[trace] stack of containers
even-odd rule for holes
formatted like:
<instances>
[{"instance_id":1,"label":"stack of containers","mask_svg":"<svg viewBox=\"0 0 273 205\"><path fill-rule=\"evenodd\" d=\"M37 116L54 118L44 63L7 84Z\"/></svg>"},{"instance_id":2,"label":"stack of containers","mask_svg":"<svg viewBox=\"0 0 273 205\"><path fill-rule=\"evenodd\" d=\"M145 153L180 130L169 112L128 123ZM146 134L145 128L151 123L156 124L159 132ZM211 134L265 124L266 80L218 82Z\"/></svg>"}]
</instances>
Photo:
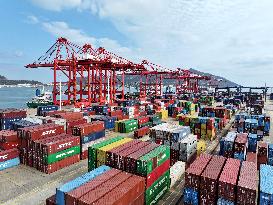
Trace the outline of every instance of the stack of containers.
<instances>
[{"instance_id":1,"label":"stack of containers","mask_svg":"<svg viewBox=\"0 0 273 205\"><path fill-rule=\"evenodd\" d=\"M269 144L268 147L268 164L272 166L273 166L273 144Z\"/></svg>"},{"instance_id":2,"label":"stack of containers","mask_svg":"<svg viewBox=\"0 0 273 205\"><path fill-rule=\"evenodd\" d=\"M257 161L258 169L259 169L261 164L267 164L268 151L268 147L267 143L260 141L259 140L257 147Z\"/></svg>"},{"instance_id":3,"label":"stack of containers","mask_svg":"<svg viewBox=\"0 0 273 205\"><path fill-rule=\"evenodd\" d=\"M219 154L225 157L229 158L233 158L234 154L234 144L236 137L236 133L234 132L228 132L228 133L224 139L223 137L220 141L220 152Z\"/></svg>"},{"instance_id":4,"label":"stack of containers","mask_svg":"<svg viewBox=\"0 0 273 205\"><path fill-rule=\"evenodd\" d=\"M88 156L88 146L92 145L93 144L95 140L106 137L105 136L105 131L104 122L100 121L94 121L94 122L77 125L72 128L72 131L73 135L78 136L80 136L80 153L81 159L86 159Z\"/></svg>"},{"instance_id":5,"label":"stack of containers","mask_svg":"<svg viewBox=\"0 0 273 205\"><path fill-rule=\"evenodd\" d=\"M244 132L250 133L257 134L258 124L258 120L254 119L246 119L244 122Z\"/></svg>"},{"instance_id":6,"label":"stack of containers","mask_svg":"<svg viewBox=\"0 0 273 205\"><path fill-rule=\"evenodd\" d=\"M211 140L215 139L216 135L216 127L215 125L217 124L214 118L206 117L202 117L184 116L179 116L179 125L186 126L190 126L191 130L192 133L196 135L197 135L198 139L202 138L206 140L206 139Z\"/></svg>"},{"instance_id":7,"label":"stack of containers","mask_svg":"<svg viewBox=\"0 0 273 205\"><path fill-rule=\"evenodd\" d=\"M148 127L143 127L141 128L140 128L134 131L134 138L137 139L144 137L144 136L149 134L150 132L150 128Z\"/></svg>"},{"instance_id":8,"label":"stack of containers","mask_svg":"<svg viewBox=\"0 0 273 205\"><path fill-rule=\"evenodd\" d=\"M31 126L40 125L37 123L30 122L24 119L13 123L12 128L14 130L18 130L18 128L30 127Z\"/></svg>"},{"instance_id":9,"label":"stack of containers","mask_svg":"<svg viewBox=\"0 0 273 205\"><path fill-rule=\"evenodd\" d=\"M180 161L187 162L191 159L195 157L196 157L197 151L197 136L192 134L190 134L180 141L176 143L179 144L179 156L178 160Z\"/></svg>"},{"instance_id":10,"label":"stack of containers","mask_svg":"<svg viewBox=\"0 0 273 205\"><path fill-rule=\"evenodd\" d=\"M226 119L230 119L230 115L229 117L228 112L226 108L224 107L204 107L200 109L199 115L205 117L214 117Z\"/></svg>"},{"instance_id":11,"label":"stack of containers","mask_svg":"<svg viewBox=\"0 0 273 205\"><path fill-rule=\"evenodd\" d=\"M94 204L107 204L107 203L124 205L129 204L144 204L144 193L145 183L144 178L115 169L110 168L106 166L101 166L95 170L73 180L63 185L59 188L57 188L56 195L56 204L64 205L64 204L68 205L77 204L81 205Z\"/></svg>"},{"instance_id":12,"label":"stack of containers","mask_svg":"<svg viewBox=\"0 0 273 205\"><path fill-rule=\"evenodd\" d=\"M273 204L273 170L273 166L267 165L261 165L260 170L260 201L259 199L260 205L269 205Z\"/></svg>"},{"instance_id":13,"label":"stack of containers","mask_svg":"<svg viewBox=\"0 0 273 205\"><path fill-rule=\"evenodd\" d=\"M116 121L115 126L115 131L122 133L128 133L133 131L137 129L138 129L138 121L134 119L132 119L128 120Z\"/></svg>"},{"instance_id":14,"label":"stack of containers","mask_svg":"<svg viewBox=\"0 0 273 205\"><path fill-rule=\"evenodd\" d=\"M155 142L158 144L163 144L167 145L171 147L171 165L178 161L182 161L186 162L195 157L196 156L197 142L197 136L195 135L190 134L190 129L188 126L184 126L174 125L168 123L165 123L158 125L150 129L150 138Z\"/></svg>"},{"instance_id":15,"label":"stack of containers","mask_svg":"<svg viewBox=\"0 0 273 205\"><path fill-rule=\"evenodd\" d=\"M124 112L125 114L125 115L129 116L129 119L131 119L135 117L135 107L131 106L132 107L122 107L123 114Z\"/></svg>"},{"instance_id":16,"label":"stack of containers","mask_svg":"<svg viewBox=\"0 0 273 205\"><path fill-rule=\"evenodd\" d=\"M0 130L3 130L12 129L13 123L21 120L26 117L26 112L25 110L11 109L0 109Z\"/></svg>"},{"instance_id":17,"label":"stack of containers","mask_svg":"<svg viewBox=\"0 0 273 205\"><path fill-rule=\"evenodd\" d=\"M53 110L49 111L43 111L43 116L45 117L50 116L48 117L53 117L57 114L61 113L65 113L67 111L61 110Z\"/></svg>"},{"instance_id":18,"label":"stack of containers","mask_svg":"<svg viewBox=\"0 0 273 205\"><path fill-rule=\"evenodd\" d=\"M68 134L72 134L73 127L79 125L87 123L87 120L83 118L84 119L72 120L66 121L66 133Z\"/></svg>"},{"instance_id":19,"label":"stack of containers","mask_svg":"<svg viewBox=\"0 0 273 205\"><path fill-rule=\"evenodd\" d=\"M264 133L265 135L269 135L270 125L270 116L265 116L264 123Z\"/></svg>"},{"instance_id":20,"label":"stack of containers","mask_svg":"<svg viewBox=\"0 0 273 205\"><path fill-rule=\"evenodd\" d=\"M108 113L108 108L105 104L104 106L102 105L94 105L93 107L92 105L94 112L95 110L95 114L98 115L107 115Z\"/></svg>"},{"instance_id":21,"label":"stack of containers","mask_svg":"<svg viewBox=\"0 0 273 205\"><path fill-rule=\"evenodd\" d=\"M49 105L45 106L38 106L37 111L37 115L39 116L43 116L45 112L53 111L57 111L59 108L58 106L54 105Z\"/></svg>"},{"instance_id":22,"label":"stack of containers","mask_svg":"<svg viewBox=\"0 0 273 205\"><path fill-rule=\"evenodd\" d=\"M258 138L257 134L251 134L251 132L248 136L248 151L252 152L256 152L257 146Z\"/></svg>"},{"instance_id":23,"label":"stack of containers","mask_svg":"<svg viewBox=\"0 0 273 205\"><path fill-rule=\"evenodd\" d=\"M262 115L249 115L246 113L235 114L235 127L236 127L238 132L240 133L245 132L255 134L259 135L258 136L258 140L260 140L262 139L264 135L269 135L270 125L270 117Z\"/></svg>"},{"instance_id":24,"label":"stack of containers","mask_svg":"<svg viewBox=\"0 0 273 205\"><path fill-rule=\"evenodd\" d=\"M153 143L148 142L144 142L137 140L133 140L129 138L123 138L119 137L119 138L110 139L90 147L89 148L89 170L91 170L101 165L106 164L112 167L125 171L138 175L145 177L145 204L153 204L157 203L159 199L164 195L169 188L170 184L170 151L169 147L165 146L160 146Z\"/></svg>"},{"instance_id":25,"label":"stack of containers","mask_svg":"<svg viewBox=\"0 0 273 205\"><path fill-rule=\"evenodd\" d=\"M257 167L257 154L253 152L248 152L246 157L246 161L255 163Z\"/></svg>"},{"instance_id":26,"label":"stack of containers","mask_svg":"<svg viewBox=\"0 0 273 205\"><path fill-rule=\"evenodd\" d=\"M155 114L156 115L149 115L148 118L149 116L149 121L152 122L152 126L154 126L158 125L162 123L160 117L159 116Z\"/></svg>"},{"instance_id":27,"label":"stack of containers","mask_svg":"<svg viewBox=\"0 0 273 205\"><path fill-rule=\"evenodd\" d=\"M3 150L7 150L15 148L17 148L19 144L17 136L17 132L16 131L8 130L1 130L0 133L0 148Z\"/></svg>"},{"instance_id":28,"label":"stack of containers","mask_svg":"<svg viewBox=\"0 0 273 205\"><path fill-rule=\"evenodd\" d=\"M234 158L243 161L245 160L247 151L248 143L247 133L238 133L234 144Z\"/></svg>"},{"instance_id":29,"label":"stack of containers","mask_svg":"<svg viewBox=\"0 0 273 205\"><path fill-rule=\"evenodd\" d=\"M96 115L98 116L93 116L91 117L91 121L103 121L104 123L105 129L114 129L115 126L115 122L117 118L115 117L106 116L102 116Z\"/></svg>"},{"instance_id":30,"label":"stack of containers","mask_svg":"<svg viewBox=\"0 0 273 205\"><path fill-rule=\"evenodd\" d=\"M156 112L157 116L158 114L159 116L162 120L167 120L168 118L168 110L161 109L161 110Z\"/></svg>"},{"instance_id":31,"label":"stack of containers","mask_svg":"<svg viewBox=\"0 0 273 205\"><path fill-rule=\"evenodd\" d=\"M16 148L12 148L14 149L4 150L0 151L0 171L2 170L16 166L20 164L19 154L19 150Z\"/></svg>"},{"instance_id":32,"label":"stack of containers","mask_svg":"<svg viewBox=\"0 0 273 205\"><path fill-rule=\"evenodd\" d=\"M189 204L198 205L200 201L199 202L200 193L201 175L205 169L212 157L212 155L206 154L201 154L190 166L185 172L185 183L183 195L185 196L183 198L184 204Z\"/></svg>"},{"instance_id":33,"label":"stack of containers","mask_svg":"<svg viewBox=\"0 0 273 205\"><path fill-rule=\"evenodd\" d=\"M238 180L237 193L237 205L256 205L257 203L257 192L258 188L257 173L257 166L254 162L243 161L241 166L240 175Z\"/></svg>"},{"instance_id":34,"label":"stack of containers","mask_svg":"<svg viewBox=\"0 0 273 205\"><path fill-rule=\"evenodd\" d=\"M109 116L113 117L117 117L118 120L122 120L123 118L123 114L122 110L114 110L109 112Z\"/></svg>"},{"instance_id":35,"label":"stack of containers","mask_svg":"<svg viewBox=\"0 0 273 205\"><path fill-rule=\"evenodd\" d=\"M229 158L228 158L221 174L219 179L218 188L218 199L217 204L220 205L232 204L235 205L236 203L237 184L237 180L239 175L240 165L240 160Z\"/></svg>"},{"instance_id":36,"label":"stack of containers","mask_svg":"<svg viewBox=\"0 0 273 205\"><path fill-rule=\"evenodd\" d=\"M88 170L90 171L106 163L105 159L106 157L106 151L107 151L123 144L132 140L133 139L128 138L124 138L124 137L119 136L117 137L111 138L103 141L99 143L93 145L89 147L88 148Z\"/></svg>"},{"instance_id":37,"label":"stack of containers","mask_svg":"<svg viewBox=\"0 0 273 205\"><path fill-rule=\"evenodd\" d=\"M19 128L17 132L18 134L19 141L20 157L21 163L26 164L32 167L33 165L33 153L35 153L38 151L34 146L34 141L42 139L59 135L64 133L64 127L59 125L51 124L42 124L44 125L39 125L31 127L21 128Z\"/></svg>"},{"instance_id":38,"label":"stack of containers","mask_svg":"<svg viewBox=\"0 0 273 205\"><path fill-rule=\"evenodd\" d=\"M219 156L213 155L209 163L204 171L201 176L200 193L200 204L205 205L209 205L214 204L217 200L217 187L218 181L226 160L226 158Z\"/></svg>"},{"instance_id":39,"label":"stack of containers","mask_svg":"<svg viewBox=\"0 0 273 205\"><path fill-rule=\"evenodd\" d=\"M138 127L140 128L145 127L148 126L146 127L151 127L152 126L152 122L149 121L149 117L145 116L142 116L137 119L138 121Z\"/></svg>"},{"instance_id":40,"label":"stack of containers","mask_svg":"<svg viewBox=\"0 0 273 205\"><path fill-rule=\"evenodd\" d=\"M32 145L33 149L33 167L45 173L49 174L75 163L80 160L80 139L79 137L66 134L63 134L34 141Z\"/></svg>"}]
</instances>

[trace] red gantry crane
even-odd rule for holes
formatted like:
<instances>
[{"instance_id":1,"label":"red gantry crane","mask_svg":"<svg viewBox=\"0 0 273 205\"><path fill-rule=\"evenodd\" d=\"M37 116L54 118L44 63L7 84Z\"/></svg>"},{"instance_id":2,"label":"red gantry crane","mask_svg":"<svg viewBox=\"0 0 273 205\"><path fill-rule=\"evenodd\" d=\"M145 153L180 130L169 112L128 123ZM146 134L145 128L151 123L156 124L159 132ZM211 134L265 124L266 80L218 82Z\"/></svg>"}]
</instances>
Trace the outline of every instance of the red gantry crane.
<instances>
[{"instance_id":1,"label":"red gantry crane","mask_svg":"<svg viewBox=\"0 0 273 205\"><path fill-rule=\"evenodd\" d=\"M176 70L171 70L144 60L139 64L134 63L109 51L102 47L95 49L89 44L79 46L69 41L65 38L58 38L51 48L42 56L38 60L31 64L26 65L27 68L51 68L53 71L53 104L59 104L58 95L60 99L60 87L58 88L59 81L57 79L58 72L65 77L65 82L62 82L66 89L64 93L66 95L66 99L62 101L62 104L73 104L79 106L83 105L87 106L93 103L114 103L117 99L117 95L121 95L121 100L124 100L125 90L125 75L136 75L140 76L140 81L139 85L140 93L140 98L144 98L154 96L162 96L163 82L164 79L176 79L177 94L192 92L190 93L195 93L199 91L198 84L198 80L208 80L208 77L196 75L187 70L178 69Z\"/></svg>"}]
</instances>

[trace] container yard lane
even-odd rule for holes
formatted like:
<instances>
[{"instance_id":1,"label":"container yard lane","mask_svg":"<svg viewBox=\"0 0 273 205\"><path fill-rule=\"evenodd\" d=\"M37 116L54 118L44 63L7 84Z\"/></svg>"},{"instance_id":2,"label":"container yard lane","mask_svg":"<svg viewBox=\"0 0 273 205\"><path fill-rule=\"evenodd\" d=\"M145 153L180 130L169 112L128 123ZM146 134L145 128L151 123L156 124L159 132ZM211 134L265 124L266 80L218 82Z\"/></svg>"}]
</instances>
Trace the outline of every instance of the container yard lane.
<instances>
[{"instance_id":1,"label":"container yard lane","mask_svg":"<svg viewBox=\"0 0 273 205\"><path fill-rule=\"evenodd\" d=\"M180 179L173 187L163 198L159 203L161 205L167 205L171 204L176 205L183 205L181 195L183 192L184 184L185 186L184 177L185 177L184 172L183 173ZM226 126L221 132L217 134L217 138L213 141L207 145L206 153L210 153L215 154L219 152L219 142L221 137L225 136L230 129L234 121L234 117L232 117L230 121Z\"/></svg>"}]
</instances>

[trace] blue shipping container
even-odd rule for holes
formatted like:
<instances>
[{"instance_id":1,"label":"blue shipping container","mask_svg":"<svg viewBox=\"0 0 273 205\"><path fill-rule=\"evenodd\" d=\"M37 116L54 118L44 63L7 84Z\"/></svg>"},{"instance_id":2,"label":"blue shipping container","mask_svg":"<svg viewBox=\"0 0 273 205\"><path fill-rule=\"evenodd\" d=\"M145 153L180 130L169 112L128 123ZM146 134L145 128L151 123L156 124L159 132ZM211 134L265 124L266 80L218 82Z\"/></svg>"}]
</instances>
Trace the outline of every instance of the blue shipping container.
<instances>
[{"instance_id":1,"label":"blue shipping container","mask_svg":"<svg viewBox=\"0 0 273 205\"><path fill-rule=\"evenodd\" d=\"M17 158L11 159L0 163L0 171L2 170L16 166L20 164L20 160L18 156Z\"/></svg>"},{"instance_id":2,"label":"blue shipping container","mask_svg":"<svg viewBox=\"0 0 273 205\"><path fill-rule=\"evenodd\" d=\"M68 182L60 187L56 189L56 203L59 205L65 205L65 193L75 189L80 186L84 184L98 176L111 169L110 167L104 165L102 166L101 166L73 180Z\"/></svg>"}]
</instances>

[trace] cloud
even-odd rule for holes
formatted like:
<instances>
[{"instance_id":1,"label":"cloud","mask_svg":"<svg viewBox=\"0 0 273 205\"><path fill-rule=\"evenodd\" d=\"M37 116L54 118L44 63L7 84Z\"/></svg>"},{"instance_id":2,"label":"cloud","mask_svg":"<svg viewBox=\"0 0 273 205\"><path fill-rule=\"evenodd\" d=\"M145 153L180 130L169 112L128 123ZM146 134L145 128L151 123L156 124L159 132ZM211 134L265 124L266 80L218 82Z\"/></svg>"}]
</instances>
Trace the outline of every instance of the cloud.
<instances>
[{"instance_id":1,"label":"cloud","mask_svg":"<svg viewBox=\"0 0 273 205\"><path fill-rule=\"evenodd\" d=\"M113 52L124 57L130 57L134 56L134 60L136 59L137 53L137 48L134 52L132 48L131 48L124 46L123 46L117 41L116 40L104 37L102 38L96 38L88 34L81 29L75 28L70 27L69 24L63 21L46 21L38 20L37 22L45 31L49 33L56 38L63 37L67 38L69 41L75 43L79 45L83 45L87 43L91 44L94 48L102 47L111 52ZM18 52L17 50L16 55L19 57L22 53ZM37 17L33 16L32 15L33 19L38 19ZM29 16L26 18L29 19Z\"/></svg>"},{"instance_id":2,"label":"cloud","mask_svg":"<svg viewBox=\"0 0 273 205\"><path fill-rule=\"evenodd\" d=\"M273 12L272 14L273 1L269 0L259 1L251 1L239 0L235 1L223 0L217 0L213 1L207 0L171 0L173 1L159 0L155 1L151 0L75 0L71 4L67 4L60 0L51 1L39 0L35 3L43 8L58 11L67 9L86 10L92 14L104 20L110 21L116 28L121 33L132 42L137 49L127 48L133 51L129 55L136 56L143 56L149 60L167 67L173 68L178 67L186 68L193 67L208 72L228 78L240 83L258 84L258 80L271 82L272 80L269 73L272 73L271 63L271 58L265 58L265 56L271 56L273 48L273 41L271 37L273 34ZM246 78L244 76L249 67L259 72L256 76L254 72Z\"/></svg>"},{"instance_id":3,"label":"cloud","mask_svg":"<svg viewBox=\"0 0 273 205\"><path fill-rule=\"evenodd\" d=\"M84 2L81 0L32 0L33 3L38 6L48 10L57 11L61 11L63 9L69 9L74 8L81 5Z\"/></svg>"},{"instance_id":4,"label":"cloud","mask_svg":"<svg viewBox=\"0 0 273 205\"><path fill-rule=\"evenodd\" d=\"M31 15L27 16L27 18L25 22L31 24L35 24L39 23L39 19L35 16L34 15Z\"/></svg>"},{"instance_id":5,"label":"cloud","mask_svg":"<svg viewBox=\"0 0 273 205\"><path fill-rule=\"evenodd\" d=\"M24 53L22 51L18 50L14 51L0 51L0 60L4 60L11 59L19 58L23 57Z\"/></svg>"},{"instance_id":6,"label":"cloud","mask_svg":"<svg viewBox=\"0 0 273 205\"><path fill-rule=\"evenodd\" d=\"M71 41L73 42L82 44L86 43L90 42L88 43L94 44L96 41L96 39L92 37L89 36L81 30L79 29L70 28L68 24L66 22L58 21L54 21L52 22L44 22L42 23L42 27L48 32L52 34L53 36L58 37L63 37L67 38Z\"/></svg>"}]
</instances>

